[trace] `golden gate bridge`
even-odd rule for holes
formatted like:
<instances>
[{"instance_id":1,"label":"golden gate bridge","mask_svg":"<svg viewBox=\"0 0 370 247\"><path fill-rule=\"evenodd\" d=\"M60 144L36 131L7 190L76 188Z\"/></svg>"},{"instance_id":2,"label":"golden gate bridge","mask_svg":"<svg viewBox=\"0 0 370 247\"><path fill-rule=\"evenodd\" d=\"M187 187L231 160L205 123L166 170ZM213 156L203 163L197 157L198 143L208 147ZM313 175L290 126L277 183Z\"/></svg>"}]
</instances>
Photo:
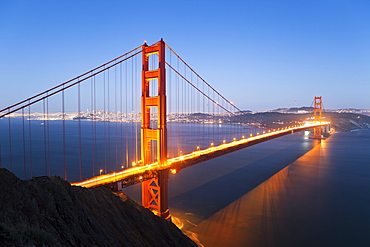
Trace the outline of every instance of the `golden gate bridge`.
<instances>
[{"instance_id":1,"label":"golden gate bridge","mask_svg":"<svg viewBox=\"0 0 370 247\"><path fill-rule=\"evenodd\" d=\"M142 183L142 205L148 208L157 215L166 219L170 217L168 203L168 185L169 173L177 173L182 169L256 144L299 131L313 129L313 138L321 139L323 132L331 123L322 120L322 97L314 97L314 119L279 128L273 128L257 120L237 107L214 88L193 69L170 47L162 40L152 45L144 44L102 65L81 75L13 105L0 110L0 167L5 167L23 177L58 175L78 186L91 187L105 186L116 192L132 184Z\"/></svg>"}]
</instances>

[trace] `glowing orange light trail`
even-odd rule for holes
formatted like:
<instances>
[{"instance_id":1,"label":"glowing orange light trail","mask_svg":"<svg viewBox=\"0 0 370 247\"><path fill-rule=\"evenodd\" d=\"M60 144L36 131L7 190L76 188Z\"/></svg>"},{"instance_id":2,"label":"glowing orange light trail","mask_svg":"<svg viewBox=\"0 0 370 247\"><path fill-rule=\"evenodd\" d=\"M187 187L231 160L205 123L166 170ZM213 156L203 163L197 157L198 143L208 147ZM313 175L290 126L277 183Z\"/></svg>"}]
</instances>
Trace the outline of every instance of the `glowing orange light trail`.
<instances>
[{"instance_id":1,"label":"glowing orange light trail","mask_svg":"<svg viewBox=\"0 0 370 247\"><path fill-rule=\"evenodd\" d=\"M252 145L255 144L272 139L271 137L287 134L292 132L310 129L316 127L328 125L331 122L322 122L321 124L307 123L303 125L294 127L289 127L284 129L266 133L226 143L216 146L212 146L206 149L201 150L197 150L193 152L168 159L165 165L160 166L157 162L142 166L133 167L123 170L98 176L82 181L72 183L72 185L86 187L96 187L117 182L125 179L129 177L137 177L138 182L143 179L142 174L149 171L157 171L167 169L177 169L181 163L192 162L192 165L200 163L207 159L209 159L217 157L227 153L223 153L214 157L206 157L206 155L212 154L254 142ZM206 158L199 159L203 157Z\"/></svg>"}]
</instances>

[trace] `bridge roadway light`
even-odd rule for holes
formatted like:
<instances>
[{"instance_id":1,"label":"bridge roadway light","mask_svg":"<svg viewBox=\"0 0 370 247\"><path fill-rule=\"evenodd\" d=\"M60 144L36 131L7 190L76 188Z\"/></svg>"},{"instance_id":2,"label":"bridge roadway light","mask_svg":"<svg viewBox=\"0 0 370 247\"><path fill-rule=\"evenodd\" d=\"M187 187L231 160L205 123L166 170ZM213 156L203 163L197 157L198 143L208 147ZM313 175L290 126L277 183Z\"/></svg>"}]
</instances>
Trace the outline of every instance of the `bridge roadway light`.
<instances>
[{"instance_id":1,"label":"bridge roadway light","mask_svg":"<svg viewBox=\"0 0 370 247\"><path fill-rule=\"evenodd\" d=\"M103 169L101 169L99 170L100 174L101 175L103 171Z\"/></svg>"}]
</instances>

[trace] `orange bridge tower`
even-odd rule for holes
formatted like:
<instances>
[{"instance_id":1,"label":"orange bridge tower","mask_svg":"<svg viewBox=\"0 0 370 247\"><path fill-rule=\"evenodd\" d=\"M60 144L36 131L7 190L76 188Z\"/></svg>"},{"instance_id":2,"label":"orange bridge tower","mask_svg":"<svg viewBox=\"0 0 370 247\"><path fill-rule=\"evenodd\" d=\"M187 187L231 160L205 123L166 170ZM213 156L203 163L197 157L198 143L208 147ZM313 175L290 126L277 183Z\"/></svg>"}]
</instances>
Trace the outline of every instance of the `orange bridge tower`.
<instances>
[{"instance_id":1,"label":"orange bridge tower","mask_svg":"<svg viewBox=\"0 0 370 247\"><path fill-rule=\"evenodd\" d=\"M317 124L321 124L322 122L322 98L321 96L317 97L315 95L314 102L314 123ZM320 126L315 128L314 129L314 133L313 138L316 139L322 139L322 127Z\"/></svg>"},{"instance_id":2,"label":"orange bridge tower","mask_svg":"<svg viewBox=\"0 0 370 247\"><path fill-rule=\"evenodd\" d=\"M166 116L166 82L165 59L165 42L162 40L150 47L145 43L142 48L142 85L141 108L141 153L142 165L146 165L157 161L160 167L166 165L167 159L167 139ZM142 205L150 210L157 215L165 219L170 219L168 204L168 169L158 171L158 177L147 180L142 183ZM152 126L151 123L151 118L155 114L151 114L151 108L157 108L157 119L152 119ZM154 64L149 64L149 61L158 61L158 67ZM149 59L150 55L154 55L159 59ZM158 92L152 92L157 88ZM153 86L152 91L150 86ZM153 125L156 121L158 123Z\"/></svg>"}]
</instances>

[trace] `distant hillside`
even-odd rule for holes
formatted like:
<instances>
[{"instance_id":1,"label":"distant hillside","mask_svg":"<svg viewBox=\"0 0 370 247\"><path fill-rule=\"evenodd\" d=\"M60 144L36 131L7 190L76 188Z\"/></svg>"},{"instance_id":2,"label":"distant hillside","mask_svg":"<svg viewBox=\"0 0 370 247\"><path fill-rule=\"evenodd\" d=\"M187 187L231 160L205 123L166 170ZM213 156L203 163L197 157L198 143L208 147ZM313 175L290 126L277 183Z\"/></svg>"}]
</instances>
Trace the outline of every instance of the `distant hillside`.
<instances>
[{"instance_id":1,"label":"distant hillside","mask_svg":"<svg viewBox=\"0 0 370 247\"><path fill-rule=\"evenodd\" d=\"M313 107L295 107L291 108L279 108L271 111L276 112L283 112L294 113L302 111L310 112L313 111Z\"/></svg>"},{"instance_id":2,"label":"distant hillside","mask_svg":"<svg viewBox=\"0 0 370 247\"><path fill-rule=\"evenodd\" d=\"M332 122L332 126L335 130L340 131L348 131L356 129L370 129L370 116L362 115L363 114L349 113L339 113L331 112L333 113L328 112L330 113L324 113L324 117L325 116Z\"/></svg>"},{"instance_id":3,"label":"distant hillside","mask_svg":"<svg viewBox=\"0 0 370 247\"><path fill-rule=\"evenodd\" d=\"M19 179L6 169L0 168L0 246L76 246L80 247L87 246L190 246L197 246L173 224L158 217L125 195L119 197L113 194L108 190L103 188L91 189L71 186L69 183L58 177L47 177L24 180Z\"/></svg>"},{"instance_id":4,"label":"distant hillside","mask_svg":"<svg viewBox=\"0 0 370 247\"><path fill-rule=\"evenodd\" d=\"M356 129L370 129L370 116L362 115L363 114L349 113L324 112L322 116L332 122L331 127L338 131L348 131ZM271 127L278 128L296 124L298 124L311 118L313 115L312 113L298 114L287 113L271 112L265 112L261 113L251 114L252 117Z\"/></svg>"}]
</instances>

